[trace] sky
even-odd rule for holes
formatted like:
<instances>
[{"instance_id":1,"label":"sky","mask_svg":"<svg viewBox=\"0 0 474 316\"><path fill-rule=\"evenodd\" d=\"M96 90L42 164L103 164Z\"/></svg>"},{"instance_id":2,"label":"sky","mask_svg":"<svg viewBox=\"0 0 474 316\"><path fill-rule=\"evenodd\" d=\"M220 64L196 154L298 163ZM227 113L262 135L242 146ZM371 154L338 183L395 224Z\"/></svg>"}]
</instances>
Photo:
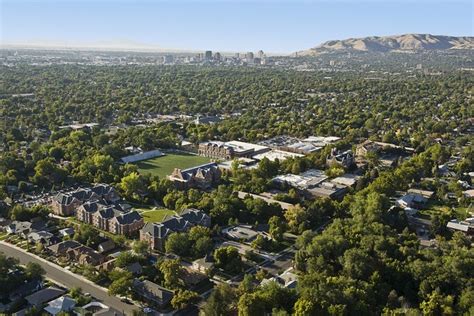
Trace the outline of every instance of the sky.
<instances>
[{"instance_id":1,"label":"sky","mask_svg":"<svg viewBox=\"0 0 474 316\"><path fill-rule=\"evenodd\" d=\"M342 39L354 37L394 35L409 33L428 33L438 35L473 36L474 20L473 1L469 0L280 0L167 0L0 0L0 39L2 45L15 44L31 44L85 46L113 45L143 47L157 47L192 51L209 50L227 52L264 51L270 53L288 53L313 47L327 40Z\"/></svg>"}]
</instances>

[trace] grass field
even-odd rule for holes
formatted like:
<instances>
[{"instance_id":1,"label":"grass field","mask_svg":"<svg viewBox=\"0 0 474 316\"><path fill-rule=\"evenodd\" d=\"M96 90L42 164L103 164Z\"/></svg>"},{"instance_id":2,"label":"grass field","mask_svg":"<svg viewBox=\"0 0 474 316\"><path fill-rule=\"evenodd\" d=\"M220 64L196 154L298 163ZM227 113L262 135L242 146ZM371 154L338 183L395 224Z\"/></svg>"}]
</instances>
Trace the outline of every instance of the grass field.
<instances>
[{"instance_id":1,"label":"grass field","mask_svg":"<svg viewBox=\"0 0 474 316\"><path fill-rule=\"evenodd\" d=\"M168 209L160 209L156 210L146 211L140 214L143 216L145 222L161 222L166 215L175 215L177 214L173 211Z\"/></svg>"},{"instance_id":2,"label":"grass field","mask_svg":"<svg viewBox=\"0 0 474 316\"><path fill-rule=\"evenodd\" d=\"M155 158L143 161L136 163L139 169L139 173L145 174L149 173L163 178L171 174L174 168L179 168L184 169L192 167L210 162L209 158L183 153L168 153L164 156Z\"/></svg>"}]
</instances>

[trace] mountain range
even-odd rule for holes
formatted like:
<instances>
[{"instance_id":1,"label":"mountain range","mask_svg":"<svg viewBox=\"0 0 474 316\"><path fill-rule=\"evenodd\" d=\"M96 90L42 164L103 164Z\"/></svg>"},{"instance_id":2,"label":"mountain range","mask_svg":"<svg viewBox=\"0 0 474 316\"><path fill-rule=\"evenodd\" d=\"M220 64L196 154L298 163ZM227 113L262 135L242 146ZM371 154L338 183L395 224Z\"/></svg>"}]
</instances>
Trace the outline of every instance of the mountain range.
<instances>
[{"instance_id":1,"label":"mountain range","mask_svg":"<svg viewBox=\"0 0 474 316\"><path fill-rule=\"evenodd\" d=\"M306 50L297 52L297 56L307 56L318 55L323 53L340 52L395 52L399 51L404 52L412 52L440 50L467 49L469 50L474 49L474 37L470 37L466 36L462 37L448 36L425 34L403 34L405 35L387 36L380 37L375 36L360 38L351 38L343 40L334 40L328 41L316 47Z\"/></svg>"}]
</instances>

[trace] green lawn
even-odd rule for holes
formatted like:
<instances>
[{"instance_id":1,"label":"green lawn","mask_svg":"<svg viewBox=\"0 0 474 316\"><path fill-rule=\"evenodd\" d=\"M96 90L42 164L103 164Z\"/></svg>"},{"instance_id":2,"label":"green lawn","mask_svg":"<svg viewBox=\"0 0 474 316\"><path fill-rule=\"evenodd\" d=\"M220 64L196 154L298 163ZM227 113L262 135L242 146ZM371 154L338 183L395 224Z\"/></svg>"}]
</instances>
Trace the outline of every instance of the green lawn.
<instances>
[{"instance_id":1,"label":"green lawn","mask_svg":"<svg viewBox=\"0 0 474 316\"><path fill-rule=\"evenodd\" d=\"M441 205L437 203L429 203L426 209L421 210L419 213L421 217L425 218L430 219L432 215L436 214L451 213L451 206L443 205ZM464 219L468 217L469 217L468 208L462 207L454 207L454 215L455 215L457 219Z\"/></svg>"},{"instance_id":2,"label":"green lawn","mask_svg":"<svg viewBox=\"0 0 474 316\"><path fill-rule=\"evenodd\" d=\"M139 173L145 174L149 173L163 178L171 174L174 168L179 168L184 169L192 167L210 162L209 158L183 153L166 153L165 156L155 158L143 161L136 163L139 169Z\"/></svg>"},{"instance_id":3,"label":"green lawn","mask_svg":"<svg viewBox=\"0 0 474 316\"><path fill-rule=\"evenodd\" d=\"M163 208L163 209L152 210L150 211L146 211L140 214L143 216L145 222L161 222L166 215L175 215L177 214L173 211L168 209Z\"/></svg>"}]
</instances>

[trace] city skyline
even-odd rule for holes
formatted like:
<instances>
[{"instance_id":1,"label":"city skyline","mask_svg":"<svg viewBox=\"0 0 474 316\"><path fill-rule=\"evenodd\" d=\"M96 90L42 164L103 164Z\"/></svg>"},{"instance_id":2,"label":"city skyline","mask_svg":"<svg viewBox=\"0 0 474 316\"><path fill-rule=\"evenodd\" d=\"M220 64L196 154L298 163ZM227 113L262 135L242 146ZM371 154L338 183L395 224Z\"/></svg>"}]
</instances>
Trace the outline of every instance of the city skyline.
<instances>
[{"instance_id":1,"label":"city skyline","mask_svg":"<svg viewBox=\"0 0 474 316\"><path fill-rule=\"evenodd\" d=\"M359 2L347 1L225 1L160 1L154 2L142 0L137 2L125 1L114 2L105 0L95 2L74 0L70 1L39 0L21 1L1 0L1 45L29 45L84 47L124 48L175 51L200 51L241 52L262 50L269 53L289 53L313 47L325 41L368 36L382 36L412 33L428 33L438 35L473 36L472 2L467 1L440 1L434 2L405 0L391 1L387 3L377 0Z\"/></svg>"}]
</instances>

